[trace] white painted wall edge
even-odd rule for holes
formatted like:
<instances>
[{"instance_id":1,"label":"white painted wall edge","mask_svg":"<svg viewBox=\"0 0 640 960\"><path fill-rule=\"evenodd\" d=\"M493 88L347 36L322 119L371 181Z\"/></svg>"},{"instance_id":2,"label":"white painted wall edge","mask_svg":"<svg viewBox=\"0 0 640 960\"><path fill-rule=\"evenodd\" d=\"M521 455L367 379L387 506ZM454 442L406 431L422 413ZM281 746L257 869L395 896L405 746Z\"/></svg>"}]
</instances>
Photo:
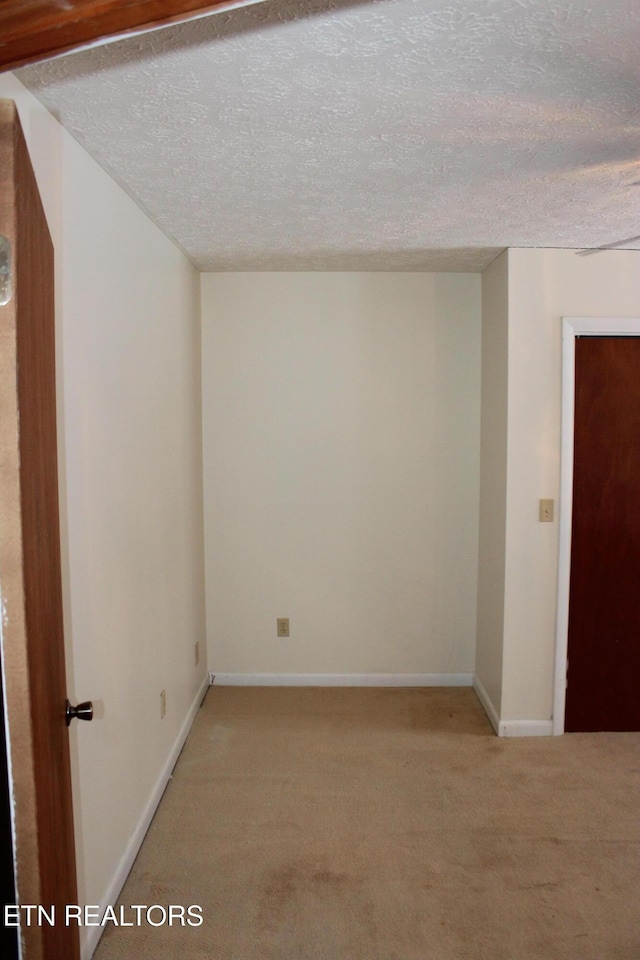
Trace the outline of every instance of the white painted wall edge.
<instances>
[{"instance_id":1,"label":"white painted wall edge","mask_svg":"<svg viewBox=\"0 0 640 960\"><path fill-rule=\"evenodd\" d=\"M472 686L473 674L467 673L417 674L383 673L361 674L278 674L210 673L210 682L218 686L311 686L334 687L424 687Z\"/></svg>"},{"instance_id":2,"label":"white painted wall edge","mask_svg":"<svg viewBox=\"0 0 640 960\"><path fill-rule=\"evenodd\" d=\"M161 800L172 773L203 699L210 685L210 676L206 675L198 690L169 755L152 791L138 823L120 860L104 900L100 905L100 917L108 905L115 905L138 853L157 808ZM81 960L91 960L104 929L104 927L87 927L87 936L81 947Z\"/></svg>"},{"instance_id":3,"label":"white painted wall edge","mask_svg":"<svg viewBox=\"0 0 640 960\"><path fill-rule=\"evenodd\" d=\"M477 676L473 676L473 687L486 713L488 718L496 733L499 735L500 721L497 711L484 686Z\"/></svg>"}]
</instances>

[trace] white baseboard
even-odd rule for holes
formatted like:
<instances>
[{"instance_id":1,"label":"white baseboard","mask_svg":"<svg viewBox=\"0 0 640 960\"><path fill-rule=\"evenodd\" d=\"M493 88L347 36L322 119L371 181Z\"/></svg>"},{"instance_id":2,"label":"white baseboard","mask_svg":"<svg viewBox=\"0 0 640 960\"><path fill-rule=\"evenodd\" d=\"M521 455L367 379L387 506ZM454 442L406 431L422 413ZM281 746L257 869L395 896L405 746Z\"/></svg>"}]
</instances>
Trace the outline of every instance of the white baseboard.
<instances>
[{"instance_id":1,"label":"white baseboard","mask_svg":"<svg viewBox=\"0 0 640 960\"><path fill-rule=\"evenodd\" d=\"M218 686L291 686L352 687L431 687L454 686L472 686L473 674L464 673L412 674L395 673L347 674L282 674L260 673L256 674L234 673L210 673L210 682Z\"/></svg>"},{"instance_id":2,"label":"white baseboard","mask_svg":"<svg viewBox=\"0 0 640 960\"><path fill-rule=\"evenodd\" d=\"M210 685L210 676L207 674L198 691L186 716L172 749L151 793L134 831L116 869L104 899L100 906L100 917L108 906L116 903L140 848L171 775L202 701ZM90 960L105 928L97 926L83 928L88 932L81 946L81 960Z\"/></svg>"},{"instance_id":3,"label":"white baseboard","mask_svg":"<svg viewBox=\"0 0 640 960\"><path fill-rule=\"evenodd\" d=\"M499 737L530 737L549 736L553 735L553 720L501 720L495 707L484 686L477 676L473 677L473 687L495 731Z\"/></svg>"},{"instance_id":4,"label":"white baseboard","mask_svg":"<svg viewBox=\"0 0 640 960\"><path fill-rule=\"evenodd\" d=\"M500 722L499 736L504 737L544 737L553 735L553 720L505 720Z\"/></svg>"},{"instance_id":5,"label":"white baseboard","mask_svg":"<svg viewBox=\"0 0 640 960\"><path fill-rule=\"evenodd\" d=\"M489 720L498 736L500 736L500 721L498 713L484 686L477 676L473 676L473 687L486 713Z\"/></svg>"}]
</instances>

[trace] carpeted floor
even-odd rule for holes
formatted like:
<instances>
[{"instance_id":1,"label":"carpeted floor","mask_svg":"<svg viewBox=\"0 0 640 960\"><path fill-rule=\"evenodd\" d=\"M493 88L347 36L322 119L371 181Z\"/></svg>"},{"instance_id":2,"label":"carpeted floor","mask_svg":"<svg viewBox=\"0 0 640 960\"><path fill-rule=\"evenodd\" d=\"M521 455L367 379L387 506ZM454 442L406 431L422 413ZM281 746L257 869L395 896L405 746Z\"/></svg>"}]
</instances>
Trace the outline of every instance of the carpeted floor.
<instances>
[{"instance_id":1,"label":"carpeted floor","mask_svg":"<svg viewBox=\"0 0 640 960\"><path fill-rule=\"evenodd\" d=\"M471 689L388 689L214 688L209 691L122 895L121 904L202 906L202 926L107 927L94 960L469 960L640 960L640 734L573 734L558 738L500 740L494 735Z\"/></svg>"}]
</instances>

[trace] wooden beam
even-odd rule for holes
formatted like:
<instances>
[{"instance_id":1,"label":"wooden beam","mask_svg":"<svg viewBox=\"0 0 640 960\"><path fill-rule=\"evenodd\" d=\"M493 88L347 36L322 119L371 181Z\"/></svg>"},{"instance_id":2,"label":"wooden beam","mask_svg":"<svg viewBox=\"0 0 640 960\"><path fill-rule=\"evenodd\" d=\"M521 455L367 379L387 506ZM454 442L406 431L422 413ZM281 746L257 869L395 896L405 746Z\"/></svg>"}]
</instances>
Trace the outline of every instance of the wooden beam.
<instances>
[{"instance_id":1,"label":"wooden beam","mask_svg":"<svg viewBox=\"0 0 640 960\"><path fill-rule=\"evenodd\" d=\"M240 5L236 0L0 0L0 72L55 56L100 40L191 19L197 15Z\"/></svg>"}]
</instances>

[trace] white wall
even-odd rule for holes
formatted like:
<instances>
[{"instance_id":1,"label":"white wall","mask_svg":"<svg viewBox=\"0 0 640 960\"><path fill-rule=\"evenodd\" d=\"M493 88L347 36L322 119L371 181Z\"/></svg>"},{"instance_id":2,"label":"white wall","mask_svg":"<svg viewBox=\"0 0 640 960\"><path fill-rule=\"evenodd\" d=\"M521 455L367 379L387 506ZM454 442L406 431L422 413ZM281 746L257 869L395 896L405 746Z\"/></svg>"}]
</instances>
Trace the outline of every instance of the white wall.
<instances>
[{"instance_id":1,"label":"white wall","mask_svg":"<svg viewBox=\"0 0 640 960\"><path fill-rule=\"evenodd\" d=\"M500 718L502 699L506 541L508 393L508 254L507 250L482 273L481 444L477 638L475 680L478 691L492 715L494 723Z\"/></svg>"},{"instance_id":2,"label":"white wall","mask_svg":"<svg viewBox=\"0 0 640 960\"><path fill-rule=\"evenodd\" d=\"M55 246L64 599L70 699L94 699L99 716L92 724L74 724L71 729L80 902L100 904L115 896L165 777L206 676L203 568L200 374L199 279L196 271L109 177L11 75L0 76L0 96L17 101ZM167 691L167 715L161 722L159 693ZM194 643L199 640L203 649L199 668L194 664Z\"/></svg>"},{"instance_id":3,"label":"white wall","mask_svg":"<svg viewBox=\"0 0 640 960\"><path fill-rule=\"evenodd\" d=\"M561 410L561 316L640 317L640 252L611 251L584 258L569 250L510 250L508 254L509 340L509 400L506 555L502 716L505 721L547 721L552 717L557 586L558 524L538 523L538 501L540 497L559 499L559 479Z\"/></svg>"},{"instance_id":4,"label":"white wall","mask_svg":"<svg viewBox=\"0 0 640 960\"><path fill-rule=\"evenodd\" d=\"M480 277L469 275L322 273L210 274L202 277L205 518L208 635L211 669L217 673L261 674L472 673L474 665L477 561L480 335ZM274 623L279 615L291 618L291 639L277 639Z\"/></svg>"}]
</instances>

